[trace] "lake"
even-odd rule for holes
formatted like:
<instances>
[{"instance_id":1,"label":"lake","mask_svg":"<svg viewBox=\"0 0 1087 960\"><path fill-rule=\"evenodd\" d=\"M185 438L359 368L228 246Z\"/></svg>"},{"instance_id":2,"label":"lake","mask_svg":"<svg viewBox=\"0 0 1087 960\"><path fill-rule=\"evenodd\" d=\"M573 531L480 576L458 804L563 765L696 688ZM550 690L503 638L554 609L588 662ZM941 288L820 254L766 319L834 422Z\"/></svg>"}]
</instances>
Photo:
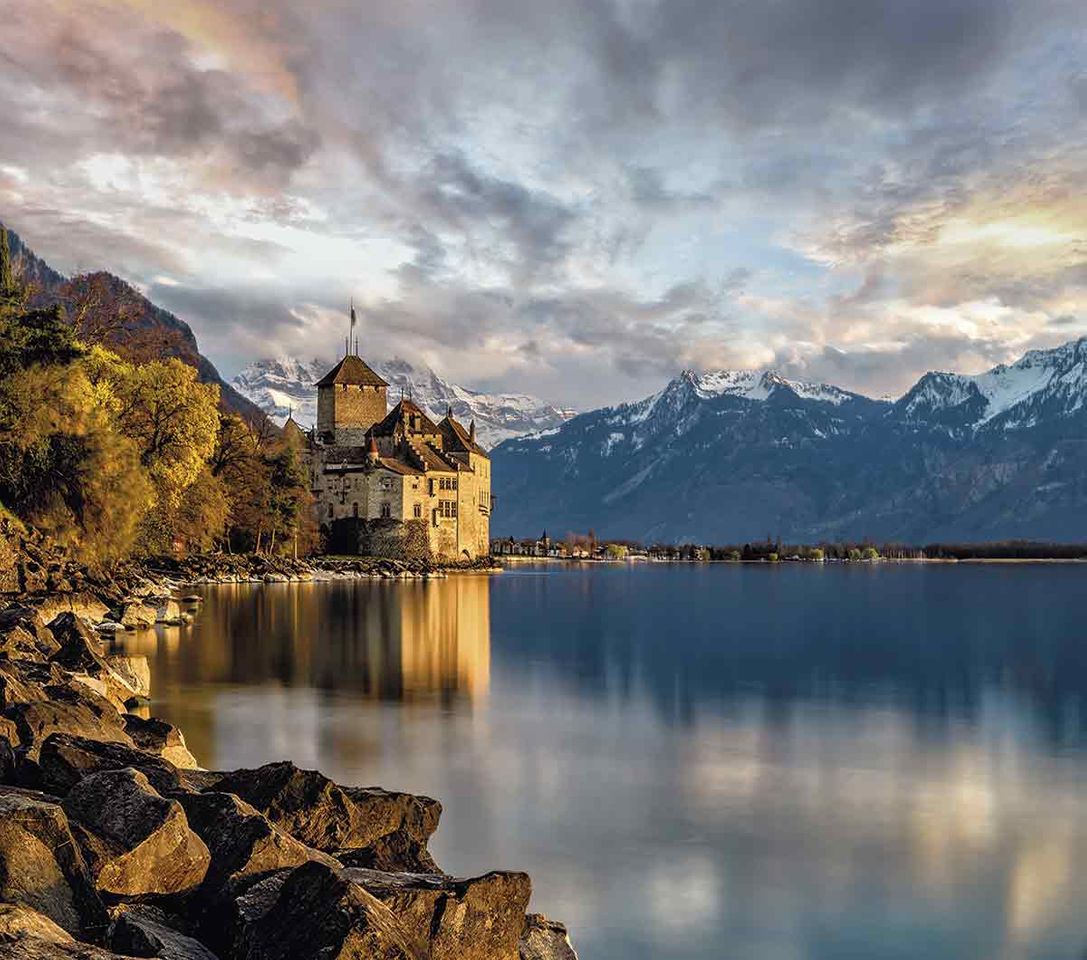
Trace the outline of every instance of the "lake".
<instances>
[{"instance_id":1,"label":"lake","mask_svg":"<svg viewBox=\"0 0 1087 960\"><path fill-rule=\"evenodd\" d=\"M141 633L126 644L151 655L155 713L180 725L194 754L209 768L231 768L287 758L346 783L386 786L438 797L446 809L431 848L444 869L465 876L497 868L526 869L534 879L533 908L567 922L582 959L817 960L1083 958L1087 945L1087 566L1052 564L883 564L546 567L428 582L348 582L209 587L196 625Z\"/></svg>"}]
</instances>

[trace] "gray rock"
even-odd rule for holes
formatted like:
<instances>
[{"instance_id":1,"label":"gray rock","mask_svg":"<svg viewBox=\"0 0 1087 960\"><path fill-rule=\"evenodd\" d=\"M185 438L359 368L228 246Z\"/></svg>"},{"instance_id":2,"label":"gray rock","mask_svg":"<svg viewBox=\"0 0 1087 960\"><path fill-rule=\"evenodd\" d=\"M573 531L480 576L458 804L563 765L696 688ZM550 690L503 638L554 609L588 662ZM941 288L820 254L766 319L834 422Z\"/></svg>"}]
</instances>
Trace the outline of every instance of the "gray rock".
<instances>
[{"instance_id":1,"label":"gray rock","mask_svg":"<svg viewBox=\"0 0 1087 960\"><path fill-rule=\"evenodd\" d=\"M132 714L127 714L123 716L124 729L139 749L163 758L178 768L193 769L198 767L197 761L188 750L182 733L177 727L163 720L155 718L145 719Z\"/></svg>"},{"instance_id":2,"label":"gray rock","mask_svg":"<svg viewBox=\"0 0 1087 960\"><path fill-rule=\"evenodd\" d=\"M209 894L245 878L251 880L288 867L294 867L322 856L279 830L254 808L232 794L213 791L200 794L176 794L185 811L190 827L204 840L212 858L204 883L204 893Z\"/></svg>"},{"instance_id":3,"label":"gray rock","mask_svg":"<svg viewBox=\"0 0 1087 960\"><path fill-rule=\"evenodd\" d=\"M75 843L64 811L54 799L38 793L0 786L0 901L24 905L44 915L69 933L93 937L104 932L108 919L97 895L79 849Z\"/></svg>"},{"instance_id":4,"label":"gray rock","mask_svg":"<svg viewBox=\"0 0 1087 960\"><path fill-rule=\"evenodd\" d=\"M570 942L567 929L562 923L550 920L540 914L528 914L525 919L525 924L520 943L520 960L579 960Z\"/></svg>"},{"instance_id":5,"label":"gray rock","mask_svg":"<svg viewBox=\"0 0 1087 960\"><path fill-rule=\"evenodd\" d=\"M144 774L156 791L165 796L187 789L181 778L181 772L171 764L161 758L122 743L104 742L83 737L57 733L48 737L42 746L38 760L38 770L42 788L58 796L66 796L70 790L84 778L103 771L132 767Z\"/></svg>"},{"instance_id":6,"label":"gray rock","mask_svg":"<svg viewBox=\"0 0 1087 960\"><path fill-rule=\"evenodd\" d=\"M275 878L278 890L263 898L266 909L257 916L250 916L236 933L234 955L256 960L351 960L373 957L388 960L421 960L429 955L425 945L411 936L386 906L334 868L314 862L297 868L282 880Z\"/></svg>"},{"instance_id":7,"label":"gray rock","mask_svg":"<svg viewBox=\"0 0 1087 960\"><path fill-rule=\"evenodd\" d=\"M519 943L525 923L525 912L531 893L531 882L526 873L496 872L469 879L356 869L346 869L345 875L387 906L410 936L426 944L432 960L517 960Z\"/></svg>"},{"instance_id":8,"label":"gray rock","mask_svg":"<svg viewBox=\"0 0 1087 960\"><path fill-rule=\"evenodd\" d=\"M109 946L116 951L142 957L154 957L160 960L218 960L206 946L176 929L176 922L171 923L172 919L153 907L141 904L127 904L117 911L109 938Z\"/></svg>"},{"instance_id":9,"label":"gray rock","mask_svg":"<svg viewBox=\"0 0 1087 960\"><path fill-rule=\"evenodd\" d=\"M429 798L369 788L343 788L316 771L303 770L288 762L280 762L253 769L238 770L224 775L217 785L218 790L237 794L265 815L279 828L305 844L324 851L372 850L371 862L355 864L389 866L398 869L412 869L422 864L424 869L436 869L425 850L426 842L437 826L441 810L440 803Z\"/></svg>"},{"instance_id":10,"label":"gray rock","mask_svg":"<svg viewBox=\"0 0 1087 960\"><path fill-rule=\"evenodd\" d=\"M119 715L113 710L112 716L100 713L88 704L80 702L67 702L55 700L43 700L13 706L7 713L15 724L21 746L30 758L36 760L45 741L54 733L68 734L97 740L119 743L130 747L134 744L124 731ZM61 691L71 688L56 688Z\"/></svg>"},{"instance_id":11,"label":"gray rock","mask_svg":"<svg viewBox=\"0 0 1087 960\"><path fill-rule=\"evenodd\" d=\"M135 769L105 771L83 779L70 790L62 805L71 823L78 823L83 830L78 837L83 847L90 872L100 893L120 897L177 894L195 889L205 878L211 857L203 841L190 829L184 810L177 801L164 798L150 784L146 776Z\"/></svg>"}]
</instances>

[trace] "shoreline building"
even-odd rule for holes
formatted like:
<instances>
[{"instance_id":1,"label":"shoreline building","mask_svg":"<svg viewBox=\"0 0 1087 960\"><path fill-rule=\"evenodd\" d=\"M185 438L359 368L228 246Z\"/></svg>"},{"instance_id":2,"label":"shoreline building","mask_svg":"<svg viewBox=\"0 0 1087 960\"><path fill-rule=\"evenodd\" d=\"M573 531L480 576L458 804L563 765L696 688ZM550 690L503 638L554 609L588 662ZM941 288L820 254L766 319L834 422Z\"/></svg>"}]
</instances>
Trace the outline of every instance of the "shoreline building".
<instances>
[{"instance_id":1,"label":"shoreline building","mask_svg":"<svg viewBox=\"0 0 1087 960\"><path fill-rule=\"evenodd\" d=\"M302 441L319 524L331 551L412 559L430 555L451 559L475 558L490 552L490 517L493 506L489 454L476 440L474 421L466 428L454 418L451 407L438 423L409 398L403 397L389 410L386 383L351 347L317 384L317 425L306 435L291 417L283 429Z\"/></svg>"}]
</instances>

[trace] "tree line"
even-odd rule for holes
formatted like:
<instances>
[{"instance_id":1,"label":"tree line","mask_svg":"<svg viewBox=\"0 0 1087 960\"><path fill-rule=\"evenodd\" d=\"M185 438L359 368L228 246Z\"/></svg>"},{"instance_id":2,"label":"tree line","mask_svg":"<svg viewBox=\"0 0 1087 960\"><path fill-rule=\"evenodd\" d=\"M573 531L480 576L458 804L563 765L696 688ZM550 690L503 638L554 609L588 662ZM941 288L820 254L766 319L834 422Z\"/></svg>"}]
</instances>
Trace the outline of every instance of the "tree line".
<instances>
[{"instance_id":1,"label":"tree line","mask_svg":"<svg viewBox=\"0 0 1087 960\"><path fill-rule=\"evenodd\" d=\"M194 368L175 358L153 359L143 343L127 357L118 331L125 307L102 298L102 290L92 284L69 316L61 305L41 306L33 288L14 269L6 230L0 227L0 509L52 536L90 562L106 562L130 556L219 548L265 551L306 550L314 536L309 488L300 450L265 422L249 422L221 408L218 385L201 383Z\"/></svg>"}]
</instances>

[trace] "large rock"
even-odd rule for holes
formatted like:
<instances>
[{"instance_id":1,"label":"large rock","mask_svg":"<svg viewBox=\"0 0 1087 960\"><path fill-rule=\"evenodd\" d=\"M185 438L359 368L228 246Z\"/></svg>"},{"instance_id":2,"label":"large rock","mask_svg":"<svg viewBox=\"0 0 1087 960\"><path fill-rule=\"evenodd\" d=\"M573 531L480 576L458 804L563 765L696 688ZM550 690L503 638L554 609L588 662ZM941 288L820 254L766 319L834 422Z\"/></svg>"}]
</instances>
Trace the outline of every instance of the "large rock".
<instances>
[{"instance_id":1,"label":"large rock","mask_svg":"<svg viewBox=\"0 0 1087 960\"><path fill-rule=\"evenodd\" d=\"M7 711L14 705L48 699L46 687L51 684L64 684L68 678L58 666L51 664L43 664L37 661L14 658L0 659L0 711Z\"/></svg>"},{"instance_id":2,"label":"large rock","mask_svg":"<svg viewBox=\"0 0 1087 960\"><path fill-rule=\"evenodd\" d=\"M124 731L119 715L114 711L104 715L85 703L56 700L43 700L13 706L7 714L15 724L21 746L29 758L36 760L45 741L56 732L95 740L118 743L130 747L135 745Z\"/></svg>"},{"instance_id":3,"label":"large rock","mask_svg":"<svg viewBox=\"0 0 1087 960\"><path fill-rule=\"evenodd\" d=\"M177 625L182 623L182 619L180 606L177 601L171 598L161 598L155 601L155 606L156 622L171 625Z\"/></svg>"},{"instance_id":4,"label":"large rock","mask_svg":"<svg viewBox=\"0 0 1087 960\"><path fill-rule=\"evenodd\" d=\"M21 938L5 946L3 956L5 960L131 960L120 955L88 944L75 941L67 942L58 942L33 938Z\"/></svg>"},{"instance_id":5,"label":"large rock","mask_svg":"<svg viewBox=\"0 0 1087 960\"><path fill-rule=\"evenodd\" d=\"M314 861L297 868L284 878L276 876L266 881L270 890L252 889L240 912L242 920L235 934L233 955L255 960L361 960L368 958L387 960L422 960L429 955L425 945L406 931L387 906L347 878L343 872Z\"/></svg>"},{"instance_id":6,"label":"large rock","mask_svg":"<svg viewBox=\"0 0 1087 960\"><path fill-rule=\"evenodd\" d=\"M43 914L69 933L91 937L100 936L105 930L108 919L71 832L66 815L60 805L42 794L0 786L0 901L24 905Z\"/></svg>"},{"instance_id":7,"label":"large rock","mask_svg":"<svg viewBox=\"0 0 1087 960\"><path fill-rule=\"evenodd\" d=\"M526 873L492 872L481 877L469 879L356 869L349 869L344 872L349 878L386 905L409 934L426 943L432 960L517 960L519 943L525 923L525 912L531 892L531 882Z\"/></svg>"},{"instance_id":8,"label":"large rock","mask_svg":"<svg viewBox=\"0 0 1087 960\"><path fill-rule=\"evenodd\" d=\"M142 654L109 654L104 658L108 667L118 676L132 696L140 698L149 698L151 694L151 674L149 661L147 656Z\"/></svg>"},{"instance_id":9,"label":"large rock","mask_svg":"<svg viewBox=\"0 0 1087 960\"><path fill-rule=\"evenodd\" d=\"M43 743L38 760L38 772L41 788L59 796L66 796L71 789L83 779L99 772L130 767L138 770L146 776L154 789L164 796L188 789L182 779L182 773L170 763L161 758L120 742L107 742L66 734L53 734Z\"/></svg>"},{"instance_id":10,"label":"large rock","mask_svg":"<svg viewBox=\"0 0 1087 960\"><path fill-rule=\"evenodd\" d=\"M51 623L58 615L69 613L96 623L105 618L110 609L98 596L86 591L74 591L70 593L52 593L43 599L34 602L46 623Z\"/></svg>"},{"instance_id":11,"label":"large rock","mask_svg":"<svg viewBox=\"0 0 1087 960\"><path fill-rule=\"evenodd\" d=\"M86 620L69 613L63 613L53 620L50 627L61 648L50 658L52 662L69 671L72 677L107 698L120 710L129 698L146 694L142 692L143 684L135 679L130 679L113 669L106 658L101 639ZM149 672L146 685L149 692Z\"/></svg>"},{"instance_id":12,"label":"large rock","mask_svg":"<svg viewBox=\"0 0 1087 960\"><path fill-rule=\"evenodd\" d=\"M155 718L145 719L132 714L126 714L123 718L125 731L140 749L160 757L179 768L195 769L199 764L187 748L183 735L179 729L166 721Z\"/></svg>"},{"instance_id":13,"label":"large rock","mask_svg":"<svg viewBox=\"0 0 1087 960\"><path fill-rule=\"evenodd\" d=\"M190 826L201 838L209 850L211 859L204 886L204 894L210 894L243 879L252 880L282 869L296 866L323 856L279 830L255 809L235 795L213 791L200 794L176 794L187 815Z\"/></svg>"},{"instance_id":14,"label":"large rock","mask_svg":"<svg viewBox=\"0 0 1087 960\"><path fill-rule=\"evenodd\" d=\"M528 914L525 919L525 924L519 947L520 960L579 960L570 942L567 929L564 924L550 920L540 914Z\"/></svg>"},{"instance_id":15,"label":"large rock","mask_svg":"<svg viewBox=\"0 0 1087 960\"><path fill-rule=\"evenodd\" d=\"M288 762L280 762L253 769L245 769L226 774L217 785L218 790L237 794L268 817L276 826L308 845L324 851L357 850L378 847L372 860L381 860L381 866L394 859L390 852L400 850L411 855L412 863L395 865L398 869L411 869L424 859L426 841L437 826L441 810L440 804L430 798L366 788L342 788L317 771L303 770ZM427 855L428 868L434 866Z\"/></svg>"},{"instance_id":16,"label":"large rock","mask_svg":"<svg viewBox=\"0 0 1087 960\"><path fill-rule=\"evenodd\" d=\"M32 938L49 943L71 943L75 940L70 934L45 915L24 904L0 903L0 947L25 939Z\"/></svg>"},{"instance_id":17,"label":"large rock","mask_svg":"<svg viewBox=\"0 0 1087 960\"><path fill-rule=\"evenodd\" d=\"M122 604L115 612L114 619L128 629L141 629L153 626L158 619L157 612L155 608L138 600L133 599Z\"/></svg>"},{"instance_id":18,"label":"large rock","mask_svg":"<svg viewBox=\"0 0 1087 960\"><path fill-rule=\"evenodd\" d=\"M0 653L5 653L10 657L21 658L48 657L55 653L59 646L38 610L34 607L15 605L0 611Z\"/></svg>"},{"instance_id":19,"label":"large rock","mask_svg":"<svg viewBox=\"0 0 1087 960\"><path fill-rule=\"evenodd\" d=\"M109 938L110 947L115 951L141 957L154 957L160 960L217 960L216 956L199 941L180 932L167 916L152 906L140 905L125 905L118 910Z\"/></svg>"},{"instance_id":20,"label":"large rock","mask_svg":"<svg viewBox=\"0 0 1087 960\"><path fill-rule=\"evenodd\" d=\"M135 769L127 768L121 770L105 771L83 779L70 790L62 805L71 822L84 829L79 836L91 874L99 891L117 897L178 894L193 890L203 881L210 863L210 854L203 841L190 829L185 812L177 801L162 797L150 784L146 776Z\"/></svg>"}]
</instances>

